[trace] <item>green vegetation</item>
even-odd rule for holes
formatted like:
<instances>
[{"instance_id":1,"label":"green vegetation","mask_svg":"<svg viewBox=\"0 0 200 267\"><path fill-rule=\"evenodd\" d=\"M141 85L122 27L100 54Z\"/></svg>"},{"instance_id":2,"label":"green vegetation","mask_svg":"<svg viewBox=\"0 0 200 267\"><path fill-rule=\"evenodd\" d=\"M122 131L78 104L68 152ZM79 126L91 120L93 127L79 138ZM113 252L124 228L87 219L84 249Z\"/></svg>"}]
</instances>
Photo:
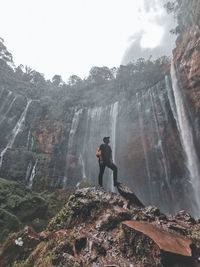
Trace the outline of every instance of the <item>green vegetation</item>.
<instances>
[{"instance_id":1,"label":"green vegetation","mask_svg":"<svg viewBox=\"0 0 200 267\"><path fill-rule=\"evenodd\" d=\"M169 1L165 6L166 9L168 13L173 13L175 17L177 20L177 24L176 28L171 30L172 33L178 35L178 37L177 41L181 42L183 47L185 47L190 39L190 29L193 28L195 30L200 28L200 2L196 0L175 0L173 1Z\"/></svg>"},{"instance_id":2,"label":"green vegetation","mask_svg":"<svg viewBox=\"0 0 200 267\"><path fill-rule=\"evenodd\" d=\"M138 90L148 88L150 87L163 78L166 67L170 60L166 57L162 57L156 60L144 60L143 58L139 59L135 62L131 62L125 66L122 65L117 68L109 68L105 66L101 67L92 67L87 78L82 79L76 75L72 75L67 82L64 82L61 76L57 74L53 76L52 80L45 80L44 75L26 66L21 65L16 68L10 67L10 63L13 63L12 58L0 59L0 83L9 90L35 100L39 99L43 99L47 106L57 105L57 107L65 105L69 107L77 105L84 105L91 106L100 103L106 104L109 101L113 101L121 95L133 95ZM0 41L0 53L5 54L6 48L3 42ZM60 116L60 110L58 107L55 116Z\"/></svg>"},{"instance_id":3,"label":"green vegetation","mask_svg":"<svg viewBox=\"0 0 200 267\"><path fill-rule=\"evenodd\" d=\"M35 231L42 231L46 226L49 221L61 208L68 199L68 195L63 193L55 192L50 193L48 192L36 193L27 187L22 183L18 183L13 181L7 180L0 178L0 240L4 239L9 233L15 231L19 231L23 226L27 224L34 227Z\"/></svg>"},{"instance_id":4,"label":"green vegetation","mask_svg":"<svg viewBox=\"0 0 200 267\"><path fill-rule=\"evenodd\" d=\"M189 234L188 235L189 239L190 237L194 243L199 243L200 245L200 231L196 231L192 232Z\"/></svg>"}]
</instances>

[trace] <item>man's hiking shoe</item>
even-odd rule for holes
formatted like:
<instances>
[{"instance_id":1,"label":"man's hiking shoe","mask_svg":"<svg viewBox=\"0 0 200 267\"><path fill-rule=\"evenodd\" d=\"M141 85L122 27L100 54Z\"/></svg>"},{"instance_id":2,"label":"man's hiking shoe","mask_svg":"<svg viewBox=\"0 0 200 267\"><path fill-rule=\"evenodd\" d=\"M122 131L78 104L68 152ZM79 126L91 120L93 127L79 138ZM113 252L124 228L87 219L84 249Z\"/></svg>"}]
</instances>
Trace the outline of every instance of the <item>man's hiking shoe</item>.
<instances>
[{"instance_id":1,"label":"man's hiking shoe","mask_svg":"<svg viewBox=\"0 0 200 267\"><path fill-rule=\"evenodd\" d=\"M116 182L115 181L114 186L118 186L117 187L123 183L120 182Z\"/></svg>"}]
</instances>

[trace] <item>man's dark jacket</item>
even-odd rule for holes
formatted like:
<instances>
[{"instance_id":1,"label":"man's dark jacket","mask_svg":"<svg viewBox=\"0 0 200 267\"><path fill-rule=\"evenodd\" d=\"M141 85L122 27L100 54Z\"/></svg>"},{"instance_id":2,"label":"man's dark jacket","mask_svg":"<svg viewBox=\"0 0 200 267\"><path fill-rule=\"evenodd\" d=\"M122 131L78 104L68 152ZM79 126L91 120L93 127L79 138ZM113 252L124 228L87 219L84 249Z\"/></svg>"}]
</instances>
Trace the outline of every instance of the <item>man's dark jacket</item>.
<instances>
[{"instance_id":1,"label":"man's dark jacket","mask_svg":"<svg viewBox=\"0 0 200 267\"><path fill-rule=\"evenodd\" d=\"M112 152L111 147L107 144L101 144L100 147L102 159L104 163L110 163L110 162L112 159Z\"/></svg>"}]
</instances>

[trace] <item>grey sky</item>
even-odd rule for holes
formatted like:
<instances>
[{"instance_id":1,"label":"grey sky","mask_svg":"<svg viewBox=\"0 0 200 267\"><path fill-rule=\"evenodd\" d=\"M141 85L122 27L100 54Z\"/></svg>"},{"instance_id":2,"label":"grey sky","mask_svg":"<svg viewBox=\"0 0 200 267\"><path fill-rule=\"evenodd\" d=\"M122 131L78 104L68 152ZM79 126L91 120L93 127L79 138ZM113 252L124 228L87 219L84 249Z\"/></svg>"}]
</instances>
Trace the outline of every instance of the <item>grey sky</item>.
<instances>
[{"instance_id":1,"label":"grey sky","mask_svg":"<svg viewBox=\"0 0 200 267\"><path fill-rule=\"evenodd\" d=\"M119 66L122 61L125 51L130 48L131 42L131 37L139 32L143 31L142 40L143 46L148 46L153 47L159 44L164 34L164 23L158 23L158 18L156 11L147 5L149 1L154 2L154 7L156 7L156 0L145 1L145 7L143 0L0 0L2 13L1 11L0 22L1 27L0 36L3 37L8 48L13 54L16 65L21 64L27 65L36 70L45 74L46 78L51 78L55 74L61 74L65 82L71 74L75 74L81 77L87 76L89 71L92 66L106 66L110 67ZM159 12L163 13L159 6Z\"/></svg>"}]
</instances>

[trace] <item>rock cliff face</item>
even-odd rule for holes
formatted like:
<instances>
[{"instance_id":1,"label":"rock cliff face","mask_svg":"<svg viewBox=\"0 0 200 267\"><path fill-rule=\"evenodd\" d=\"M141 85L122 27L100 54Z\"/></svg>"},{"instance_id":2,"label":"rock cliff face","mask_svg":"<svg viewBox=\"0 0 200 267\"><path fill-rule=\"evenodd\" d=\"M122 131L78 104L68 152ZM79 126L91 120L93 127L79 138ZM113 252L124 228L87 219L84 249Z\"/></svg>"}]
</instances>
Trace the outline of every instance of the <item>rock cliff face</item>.
<instances>
[{"instance_id":1,"label":"rock cliff face","mask_svg":"<svg viewBox=\"0 0 200 267\"><path fill-rule=\"evenodd\" d=\"M139 90L130 97L119 95L115 102L105 103L101 101L96 106L84 105L69 106L64 103L57 103L50 99L46 98L38 100L29 100L1 86L0 98L1 104L0 114L1 118L0 125L1 133L0 144L1 150L0 173L1 177L22 181L36 190L42 190L48 188L65 188L76 187L86 176L96 185L98 172L98 162L95 156L96 150L101 143L103 136L111 136L111 144L113 151L113 157L119 169L119 179L136 190L137 195L142 199L145 204L154 204L167 213L174 213L181 209L185 209L191 212L196 216L195 210L190 201L193 189L191 185L187 168L184 163L185 157L176 120L176 105L174 99L170 76L168 74L164 79L147 89ZM113 190L111 174L107 171L104 180L104 184L109 190Z\"/></svg>"},{"instance_id":2,"label":"rock cliff face","mask_svg":"<svg viewBox=\"0 0 200 267\"><path fill-rule=\"evenodd\" d=\"M111 136L111 144L113 151L113 157L118 166L120 180L136 190L137 195L142 199L145 204L154 204L167 213L174 213L181 209L186 209L194 214L194 209L191 203L192 187L188 180L188 171L184 163L185 159L176 120L176 109L170 75L166 77L154 86L137 92L127 99L124 95L113 103L103 104L99 106L70 106L63 104L59 106L48 99L44 99L28 101L24 98L2 87L0 99L2 103L0 128L2 133L1 144L1 164L0 175L5 178L24 181L28 185L37 190L42 190L46 188L67 188L76 186L86 177L90 179L92 183L97 184L98 164L95 154L98 147L101 143L103 136ZM111 173L106 171L103 185L112 191L113 189Z\"/></svg>"}]
</instances>

